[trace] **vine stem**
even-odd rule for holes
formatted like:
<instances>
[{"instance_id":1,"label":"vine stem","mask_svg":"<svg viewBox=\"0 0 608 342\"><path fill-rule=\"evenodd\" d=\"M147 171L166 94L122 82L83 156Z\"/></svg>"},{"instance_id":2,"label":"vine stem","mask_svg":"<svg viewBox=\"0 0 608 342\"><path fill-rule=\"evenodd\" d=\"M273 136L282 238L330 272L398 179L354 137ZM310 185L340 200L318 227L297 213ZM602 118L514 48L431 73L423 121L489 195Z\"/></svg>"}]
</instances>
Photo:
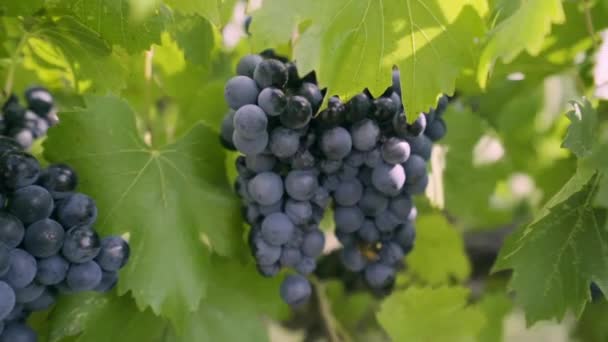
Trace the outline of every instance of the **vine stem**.
<instances>
[{"instance_id":1,"label":"vine stem","mask_svg":"<svg viewBox=\"0 0 608 342\"><path fill-rule=\"evenodd\" d=\"M317 295L320 315L327 331L330 342L351 342L349 335L344 331L331 312L330 303L325 291L325 286L316 278L309 279L316 290Z\"/></svg>"},{"instance_id":2,"label":"vine stem","mask_svg":"<svg viewBox=\"0 0 608 342\"><path fill-rule=\"evenodd\" d=\"M14 75L17 63L18 57L20 53L28 38L29 38L27 33L24 33L18 43L11 57L11 61L8 70L5 82L4 89L4 93L6 97L9 97L12 92L13 85L14 81Z\"/></svg>"},{"instance_id":3,"label":"vine stem","mask_svg":"<svg viewBox=\"0 0 608 342\"><path fill-rule=\"evenodd\" d=\"M588 0L583 0L584 11L585 17L585 22L587 29L588 32L592 39L593 44L596 49L599 47L599 43L597 37L594 27L592 18L590 10L591 6L591 5Z\"/></svg>"}]
</instances>

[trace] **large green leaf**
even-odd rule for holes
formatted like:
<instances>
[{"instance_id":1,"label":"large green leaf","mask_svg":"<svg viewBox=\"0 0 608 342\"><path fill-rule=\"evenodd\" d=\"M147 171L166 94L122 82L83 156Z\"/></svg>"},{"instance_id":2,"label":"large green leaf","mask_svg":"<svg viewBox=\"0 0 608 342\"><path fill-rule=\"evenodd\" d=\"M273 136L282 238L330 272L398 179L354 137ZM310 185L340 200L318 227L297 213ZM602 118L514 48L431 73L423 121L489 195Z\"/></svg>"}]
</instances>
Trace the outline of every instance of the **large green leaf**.
<instances>
[{"instance_id":1,"label":"large green leaf","mask_svg":"<svg viewBox=\"0 0 608 342\"><path fill-rule=\"evenodd\" d=\"M91 1L69 0L58 2L59 5L71 11L78 20L111 44L119 45L131 53L137 52L148 49L152 43L160 42L160 34L164 28L164 24L168 17L167 11L162 10L159 6L150 15L136 21L133 17L130 0L97 0Z\"/></svg>"},{"instance_id":2,"label":"large green leaf","mask_svg":"<svg viewBox=\"0 0 608 342\"><path fill-rule=\"evenodd\" d=\"M567 310L572 310L576 315L580 315L590 297L589 286L592 281L596 282L604 292L608 290L608 231L604 228L605 211L593 208L593 200L598 184L598 177L593 177L593 170L581 169L547 204L532 224L517 231L507 240L500 253L494 270L513 269L511 287L516 291L517 299L525 309L527 321L531 323L544 319L562 318Z\"/></svg>"},{"instance_id":3,"label":"large green leaf","mask_svg":"<svg viewBox=\"0 0 608 342\"><path fill-rule=\"evenodd\" d=\"M571 150L579 158L583 158L588 156L591 154L597 139L597 115L590 102L586 99L581 103L574 102L573 105L574 109L568 112L567 115L571 122L566 136L564 141L563 146Z\"/></svg>"},{"instance_id":4,"label":"large green leaf","mask_svg":"<svg viewBox=\"0 0 608 342\"><path fill-rule=\"evenodd\" d=\"M165 0L165 2L173 8L185 14L198 14L206 18L216 26L223 26L228 20L232 13L231 11L236 1L234 0Z\"/></svg>"},{"instance_id":5,"label":"large green leaf","mask_svg":"<svg viewBox=\"0 0 608 342\"><path fill-rule=\"evenodd\" d=\"M377 315L379 321L393 341L405 341L464 342L475 341L485 322L484 315L478 307L467 306L469 290L461 287L441 287L436 289L428 288L410 288L404 291L394 293L384 301Z\"/></svg>"},{"instance_id":6,"label":"large green leaf","mask_svg":"<svg viewBox=\"0 0 608 342\"><path fill-rule=\"evenodd\" d=\"M486 321L484 326L478 338L478 342L491 342L502 341L505 317L512 309L512 301L504 294L491 293L489 294L485 294L479 303L479 306L485 315Z\"/></svg>"},{"instance_id":7,"label":"large green leaf","mask_svg":"<svg viewBox=\"0 0 608 342\"><path fill-rule=\"evenodd\" d=\"M544 42L545 37L549 34L552 24L564 22L565 18L561 0L529 0L525 1L519 1L519 8L495 27L480 57L478 73L478 80L481 85L485 87L487 76L495 60L499 58L506 62L513 60L518 54L525 50L531 54L536 54L540 52Z\"/></svg>"},{"instance_id":8,"label":"large green leaf","mask_svg":"<svg viewBox=\"0 0 608 342\"><path fill-rule=\"evenodd\" d=\"M343 0L333 1L315 0L304 2L296 0L266 0L259 11L254 12L251 29L254 48L258 50L286 42L292 37L291 32L300 24L307 22L306 28L294 43L295 49L294 57L302 74L315 70L322 86L328 87L328 94L349 97L367 87L374 94L378 95L391 85L391 70L394 64L400 68L403 99L408 112L416 113L424 111L435 105L437 96L441 93L453 93L456 79L465 68L475 68L475 40L483 36L485 28L481 18L487 13L486 2L477 0L429 1L395 0L379 1L353 1Z\"/></svg>"},{"instance_id":9,"label":"large green leaf","mask_svg":"<svg viewBox=\"0 0 608 342\"><path fill-rule=\"evenodd\" d=\"M121 274L120 293L131 290L140 308L151 307L156 314L161 313L179 323L189 311L197 309L209 281L208 258L209 250L225 255L241 254L240 219L237 200L228 186L223 165L224 155L214 132L199 124L174 144L157 149L148 148L138 136L133 115L127 104L113 97L88 97L87 109L81 112L62 113L60 124L51 130L45 144L45 157L52 162L66 162L77 170L82 180L80 190L94 197L99 207L98 229L102 233L129 233L132 250L132 260Z\"/></svg>"},{"instance_id":10,"label":"large green leaf","mask_svg":"<svg viewBox=\"0 0 608 342\"><path fill-rule=\"evenodd\" d=\"M431 285L447 283L453 279L459 281L463 281L467 279L470 273L470 265L465 253L463 240L461 234L452 226L447 221L444 217L437 214L432 215L425 215L418 218L416 224L416 239L414 251L407 258L408 270L412 272L419 279Z\"/></svg>"},{"instance_id":11,"label":"large green leaf","mask_svg":"<svg viewBox=\"0 0 608 342\"><path fill-rule=\"evenodd\" d=\"M44 5L45 0L21 0L19 1L3 1L0 4L0 16L5 15L9 16L13 16L30 15L41 9Z\"/></svg>"}]
</instances>

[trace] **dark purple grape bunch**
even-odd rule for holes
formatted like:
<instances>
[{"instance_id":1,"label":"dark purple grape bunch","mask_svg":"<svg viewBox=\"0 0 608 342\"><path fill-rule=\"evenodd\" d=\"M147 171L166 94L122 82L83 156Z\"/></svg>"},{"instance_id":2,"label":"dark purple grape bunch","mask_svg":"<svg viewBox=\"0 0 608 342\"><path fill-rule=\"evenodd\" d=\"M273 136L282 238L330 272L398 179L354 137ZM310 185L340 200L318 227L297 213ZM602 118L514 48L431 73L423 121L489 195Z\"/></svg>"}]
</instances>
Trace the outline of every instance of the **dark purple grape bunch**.
<instances>
[{"instance_id":1,"label":"dark purple grape bunch","mask_svg":"<svg viewBox=\"0 0 608 342\"><path fill-rule=\"evenodd\" d=\"M235 187L242 201L244 217L250 226L249 243L260 274L267 277L276 276L283 267L295 272L286 278L281 287L281 296L289 305L297 305L306 302L311 293L311 285L305 277L316 269L316 260L322 253L326 237L318 227L330 199L327 191L319 185L319 172L316 162L318 155L315 150L316 134L311 122L323 102L323 93L318 87L313 74L300 78L294 64L267 51L261 55L247 55L240 60L237 66L237 75L229 80L225 89L225 97L231 109L224 119L221 129L221 141L225 147L237 150L244 155L237 157L236 164L238 175Z\"/></svg>"},{"instance_id":2,"label":"dark purple grape bunch","mask_svg":"<svg viewBox=\"0 0 608 342\"><path fill-rule=\"evenodd\" d=\"M35 86L27 89L24 94L27 106L22 106L17 96L13 93L2 106L2 116L0 116L0 135L7 136L14 139L25 149L29 148L35 140L45 135L49 127L55 125L58 121L57 113L53 98L49 91L41 87Z\"/></svg>"},{"instance_id":3,"label":"dark purple grape bunch","mask_svg":"<svg viewBox=\"0 0 608 342\"><path fill-rule=\"evenodd\" d=\"M86 195L75 191L78 184L78 177L74 170L63 164L54 164L42 169L35 157L22 151L19 143L7 137L0 137L0 341L36 341L36 333L25 324L31 312L45 310L54 305L57 295L88 291L108 292L117 284L118 272L127 262L130 252L128 243L119 236L100 238L93 227L97 217L97 208L93 199Z\"/></svg>"}]
</instances>

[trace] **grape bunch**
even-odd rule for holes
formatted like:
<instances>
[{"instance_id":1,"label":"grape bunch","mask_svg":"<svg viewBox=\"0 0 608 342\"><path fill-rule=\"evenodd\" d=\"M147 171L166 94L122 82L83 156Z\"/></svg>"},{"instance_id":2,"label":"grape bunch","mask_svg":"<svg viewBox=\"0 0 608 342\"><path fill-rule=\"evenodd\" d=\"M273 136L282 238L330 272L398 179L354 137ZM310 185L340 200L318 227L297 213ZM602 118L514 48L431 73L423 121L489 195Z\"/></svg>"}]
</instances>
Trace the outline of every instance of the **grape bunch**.
<instances>
[{"instance_id":1,"label":"grape bunch","mask_svg":"<svg viewBox=\"0 0 608 342\"><path fill-rule=\"evenodd\" d=\"M53 98L49 91L44 88L35 86L30 88L25 91L26 108L21 105L17 96L13 94L7 100L2 107L2 115L0 118L0 135L14 138L24 149L29 148L37 138L44 136L49 128L57 123L58 119Z\"/></svg>"},{"instance_id":2,"label":"grape bunch","mask_svg":"<svg viewBox=\"0 0 608 342\"><path fill-rule=\"evenodd\" d=\"M25 322L31 312L45 310L53 305L57 295L86 291L106 292L114 287L118 279L118 270L126 264L130 252L129 245L119 236L99 237L93 227L97 216L97 208L93 200L86 195L75 191L78 183L77 175L68 165L54 163L43 170L34 156L21 151L20 143L6 137L0 137L0 342L17 341L37 341L36 334Z\"/></svg>"},{"instance_id":3,"label":"grape bunch","mask_svg":"<svg viewBox=\"0 0 608 342\"><path fill-rule=\"evenodd\" d=\"M345 102L335 95L328 99L326 108L319 112L326 92L319 89L314 72L300 78L295 64L267 50L260 55L246 55L239 61L236 70L238 75L228 81L225 88L225 98L231 110L225 115L221 125L220 141L224 147L242 153L236 160L237 177L234 188L242 201L243 215L250 227L249 244L260 274L271 278L283 268L293 269L296 273L287 276L281 286L281 297L286 303L296 306L307 301L312 291L306 276L315 271L318 257L322 254L325 238L318 226L327 208L333 206L337 237L342 244L341 259L346 269L355 272L363 272L370 287L379 288L390 286L394 278L396 267L413 247L415 232L413 222L416 216L411 195L423 193L428 182L427 165L433 142L445 135L445 125L441 117L448 100L442 97L437 108L422 114L411 125L407 122L400 96L398 71L395 71L394 82L380 97L374 98L366 89Z\"/></svg>"}]
</instances>

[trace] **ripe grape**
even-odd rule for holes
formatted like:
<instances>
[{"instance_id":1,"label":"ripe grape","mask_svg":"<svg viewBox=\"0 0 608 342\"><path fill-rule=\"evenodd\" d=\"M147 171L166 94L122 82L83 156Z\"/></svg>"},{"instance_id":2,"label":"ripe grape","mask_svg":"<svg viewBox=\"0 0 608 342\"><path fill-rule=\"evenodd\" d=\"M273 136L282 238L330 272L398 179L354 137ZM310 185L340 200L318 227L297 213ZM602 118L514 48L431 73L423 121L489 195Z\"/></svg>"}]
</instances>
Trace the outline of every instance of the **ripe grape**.
<instances>
[{"instance_id":1,"label":"ripe grape","mask_svg":"<svg viewBox=\"0 0 608 342\"><path fill-rule=\"evenodd\" d=\"M261 108L256 105L248 104L241 107L235 112L234 121L234 130L242 137L248 139L255 139L267 131L266 129L268 122L265 112Z\"/></svg>"},{"instance_id":2,"label":"ripe grape","mask_svg":"<svg viewBox=\"0 0 608 342\"><path fill-rule=\"evenodd\" d=\"M224 92L224 96L230 108L236 110L248 104L255 104L257 100L260 91L255 81L247 76L235 76L227 82Z\"/></svg>"},{"instance_id":3,"label":"ripe grape","mask_svg":"<svg viewBox=\"0 0 608 342\"><path fill-rule=\"evenodd\" d=\"M257 64L254 70L253 78L257 84L261 88L266 88L272 86L282 88L286 83L288 78L288 74L286 66L281 62L275 59L266 59Z\"/></svg>"},{"instance_id":4,"label":"ripe grape","mask_svg":"<svg viewBox=\"0 0 608 342\"><path fill-rule=\"evenodd\" d=\"M280 294L282 299L288 304L292 306L297 306L302 304L306 302L310 296L312 291L310 284L306 278L300 275L288 275L283 281L280 288Z\"/></svg>"}]
</instances>

